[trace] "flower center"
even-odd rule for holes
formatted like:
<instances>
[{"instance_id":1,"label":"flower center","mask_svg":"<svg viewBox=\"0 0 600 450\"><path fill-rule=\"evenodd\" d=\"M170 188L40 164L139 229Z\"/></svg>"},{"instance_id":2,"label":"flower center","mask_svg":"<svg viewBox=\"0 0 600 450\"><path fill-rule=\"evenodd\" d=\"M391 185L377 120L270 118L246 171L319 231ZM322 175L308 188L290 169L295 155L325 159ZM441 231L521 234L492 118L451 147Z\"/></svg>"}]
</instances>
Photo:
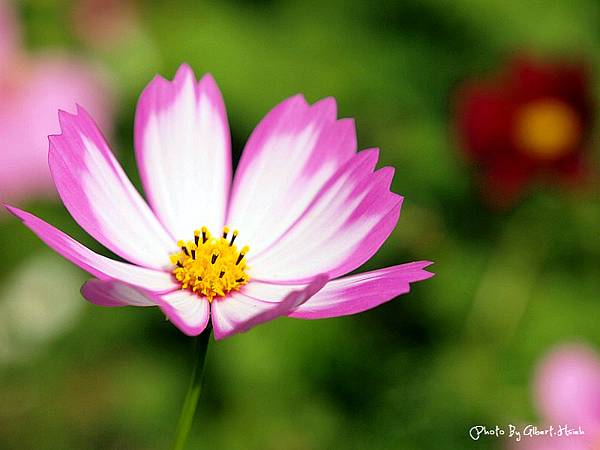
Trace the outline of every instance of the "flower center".
<instances>
[{"instance_id":1,"label":"flower center","mask_svg":"<svg viewBox=\"0 0 600 450\"><path fill-rule=\"evenodd\" d=\"M232 290L237 290L248 282L250 278L246 272L247 267L245 256L250 247L244 246L240 252L234 244L238 231L234 230L228 241L229 229L225 226L221 237L213 237L205 226L201 229L194 232L194 241L178 241L181 251L170 256L171 261L175 266L172 272L181 285L181 289L189 289L199 295L204 295L211 303L215 296L223 297Z\"/></svg>"},{"instance_id":2,"label":"flower center","mask_svg":"<svg viewBox=\"0 0 600 450\"><path fill-rule=\"evenodd\" d=\"M518 112L516 122L515 135L518 145L529 155L539 159L548 160L556 160L572 151L579 141L581 133L581 125L577 115L573 108L561 101L553 99L544 99L527 104Z\"/></svg>"}]
</instances>

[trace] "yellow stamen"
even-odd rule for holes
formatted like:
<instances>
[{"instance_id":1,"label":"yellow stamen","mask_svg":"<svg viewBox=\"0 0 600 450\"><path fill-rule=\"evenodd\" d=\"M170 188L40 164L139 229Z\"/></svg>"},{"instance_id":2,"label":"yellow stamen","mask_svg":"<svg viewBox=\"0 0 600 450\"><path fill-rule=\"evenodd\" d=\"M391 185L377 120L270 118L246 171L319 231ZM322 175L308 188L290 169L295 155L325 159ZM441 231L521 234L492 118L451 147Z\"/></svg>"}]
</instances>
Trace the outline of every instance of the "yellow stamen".
<instances>
[{"instance_id":1,"label":"yellow stamen","mask_svg":"<svg viewBox=\"0 0 600 450\"><path fill-rule=\"evenodd\" d=\"M174 267L172 272L180 284L182 289L189 289L200 296L205 296L211 303L215 296L226 296L231 290L239 290L241 286L247 284L250 278L246 272L247 268L245 257L250 248L245 245L240 252L233 243L238 234L237 230L233 231L231 241L226 240L230 229L224 226L221 238L212 237L206 226L201 229L194 231L194 241L178 241L177 245L181 248L180 252L171 255L170 259Z\"/></svg>"},{"instance_id":2,"label":"yellow stamen","mask_svg":"<svg viewBox=\"0 0 600 450\"><path fill-rule=\"evenodd\" d=\"M515 125L515 138L520 147L532 157L548 161L556 160L564 156L574 149L581 136L581 123L576 113L571 106L561 101L553 99L545 99L529 103L523 107L517 114Z\"/></svg>"}]
</instances>

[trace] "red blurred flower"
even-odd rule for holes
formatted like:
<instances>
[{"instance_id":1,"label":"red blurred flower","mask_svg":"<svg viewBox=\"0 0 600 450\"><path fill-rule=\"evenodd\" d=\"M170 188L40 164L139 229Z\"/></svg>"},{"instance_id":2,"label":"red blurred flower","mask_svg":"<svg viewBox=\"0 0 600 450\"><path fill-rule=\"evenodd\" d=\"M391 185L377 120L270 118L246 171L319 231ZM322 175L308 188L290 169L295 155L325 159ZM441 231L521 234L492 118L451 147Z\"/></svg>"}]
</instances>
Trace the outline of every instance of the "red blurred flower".
<instances>
[{"instance_id":1,"label":"red blurred flower","mask_svg":"<svg viewBox=\"0 0 600 450\"><path fill-rule=\"evenodd\" d=\"M584 173L585 145L592 126L592 101L589 87L587 69L584 65L562 62L542 62L524 58L517 58L510 63L504 72L492 79L470 81L458 93L456 124L461 147L475 166L479 169L485 197L495 206L503 207L512 204L532 182L541 178L569 182L581 180Z\"/></svg>"}]
</instances>

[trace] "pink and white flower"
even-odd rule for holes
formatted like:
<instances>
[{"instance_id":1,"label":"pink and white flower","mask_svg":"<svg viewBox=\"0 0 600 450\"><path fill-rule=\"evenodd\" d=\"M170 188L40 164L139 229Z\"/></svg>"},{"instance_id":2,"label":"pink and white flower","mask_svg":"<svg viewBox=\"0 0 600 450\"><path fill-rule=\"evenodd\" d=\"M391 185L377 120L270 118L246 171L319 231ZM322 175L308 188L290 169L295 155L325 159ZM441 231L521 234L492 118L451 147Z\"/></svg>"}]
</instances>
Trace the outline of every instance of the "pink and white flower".
<instances>
[{"instance_id":1,"label":"pink and white flower","mask_svg":"<svg viewBox=\"0 0 600 450\"><path fill-rule=\"evenodd\" d=\"M128 263L101 256L30 213L7 207L50 247L96 277L83 285L81 294L92 303L104 306L158 306L184 334L199 335L211 321L218 340L280 316L313 319L348 315L370 309L409 291L409 284L433 276L424 269L430 262L415 262L343 277L366 262L381 246L397 223L403 198L389 191L394 169L387 167L375 171L379 151L372 149L357 152L354 121L336 118L336 101L329 97L310 106L300 94L284 101L267 114L250 137L232 181L229 129L223 100L213 77L206 74L198 83L189 65L182 65L172 82L157 76L141 94L135 118L135 152L148 204L132 185L90 116L79 106L76 114L59 112L62 134L50 137L49 164L57 190L70 214L90 235ZM240 241L251 246L237 250Z\"/></svg>"},{"instance_id":2,"label":"pink and white flower","mask_svg":"<svg viewBox=\"0 0 600 450\"><path fill-rule=\"evenodd\" d=\"M568 436L536 436L523 439L512 447L515 450L584 450L600 448L600 359L595 351L583 344L565 344L552 351L540 364L534 382L536 404L545 424L551 425L556 429L567 426L573 429L581 428L585 434ZM543 425L538 428L548 428Z\"/></svg>"},{"instance_id":3,"label":"pink and white flower","mask_svg":"<svg viewBox=\"0 0 600 450\"><path fill-rule=\"evenodd\" d=\"M112 118L112 102L109 88L96 69L86 62L64 52L48 51L32 55L27 52L21 43L19 25L15 12L8 1L0 0L0 191L0 201L21 202L33 197L47 197L53 195L52 182L47 163L47 134L57 132L56 104L85 104L107 132Z\"/></svg>"}]
</instances>

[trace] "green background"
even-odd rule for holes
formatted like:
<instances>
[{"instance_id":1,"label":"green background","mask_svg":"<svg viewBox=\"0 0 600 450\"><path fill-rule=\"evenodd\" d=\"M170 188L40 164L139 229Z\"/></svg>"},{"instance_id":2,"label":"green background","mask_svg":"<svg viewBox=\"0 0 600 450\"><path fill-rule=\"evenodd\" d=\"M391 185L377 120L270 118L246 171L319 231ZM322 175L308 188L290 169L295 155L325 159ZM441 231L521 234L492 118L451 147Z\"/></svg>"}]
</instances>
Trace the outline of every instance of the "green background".
<instances>
[{"instance_id":1,"label":"green background","mask_svg":"<svg viewBox=\"0 0 600 450\"><path fill-rule=\"evenodd\" d=\"M597 97L600 54L600 9L595 0L430 0L393 2L195 1L137 2L138 28L111 48L96 48L73 33L72 1L20 1L26 44L32 50L61 45L106 66L117 91L116 131L110 142L130 175L139 186L132 149L132 130L136 98L156 72L171 78L181 62L188 62L198 74L212 72L220 86L228 109L236 160L251 129L274 104L300 91L311 101L335 95L341 117L355 117L360 148L381 147L380 164L396 167L393 189L405 196L404 209L395 232L365 269L424 259L435 261L433 279L414 285L411 293L361 315L317 321L280 319L210 346L204 392L189 449L448 449L501 448L501 441L472 442L467 429L477 424L535 423L538 419L529 388L535 363L558 342L583 340L600 347L600 238L600 198L597 186L576 194L549 187L537 188L513 209L497 212L486 207L452 137L454 94L463 79L492 74L514 53L525 52L548 57L579 55L594 68L593 92ZM86 303L77 292L86 275L64 263L17 221L3 216L0 227L0 449L164 449L170 446L193 359L191 342L154 309L103 309ZM34 202L25 206L98 251L108 254L81 231L59 204ZM597 132L593 140L590 162L597 169Z\"/></svg>"}]
</instances>

